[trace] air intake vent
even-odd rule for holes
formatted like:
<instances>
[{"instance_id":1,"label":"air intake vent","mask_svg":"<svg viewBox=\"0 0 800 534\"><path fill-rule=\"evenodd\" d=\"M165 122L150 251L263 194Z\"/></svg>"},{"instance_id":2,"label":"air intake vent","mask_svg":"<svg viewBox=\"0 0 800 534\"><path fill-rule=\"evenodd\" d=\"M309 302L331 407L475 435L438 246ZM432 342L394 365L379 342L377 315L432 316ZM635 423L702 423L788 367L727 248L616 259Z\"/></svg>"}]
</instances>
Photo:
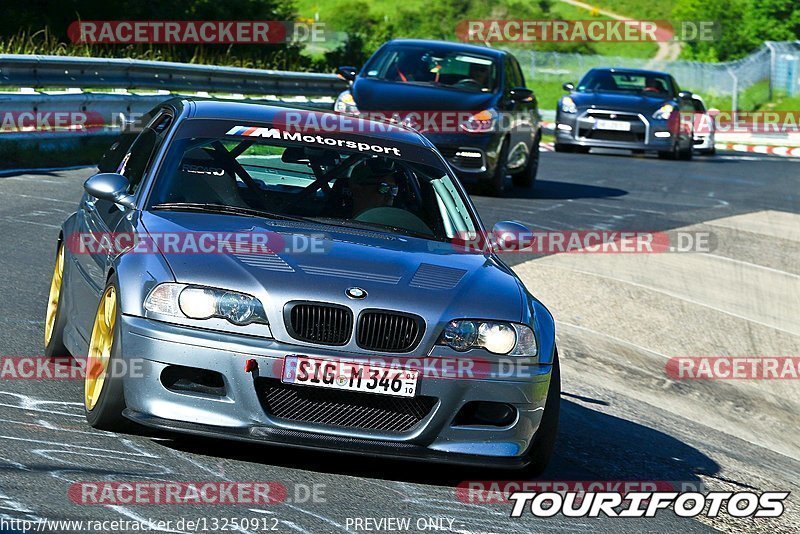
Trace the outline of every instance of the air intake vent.
<instances>
[{"instance_id":1,"label":"air intake vent","mask_svg":"<svg viewBox=\"0 0 800 534\"><path fill-rule=\"evenodd\" d=\"M441 290L447 290L455 288L467 272L465 270L423 263L419 267L409 284L410 286L424 289Z\"/></svg>"},{"instance_id":2,"label":"air intake vent","mask_svg":"<svg viewBox=\"0 0 800 534\"><path fill-rule=\"evenodd\" d=\"M259 378L256 382L257 393L262 406L267 414L282 419L338 427L374 430L388 432L406 432L411 430L427 416L436 404L437 399L433 397L419 396L412 398L395 397L356 392L338 391L315 387L287 385L273 379Z\"/></svg>"},{"instance_id":3,"label":"air intake vent","mask_svg":"<svg viewBox=\"0 0 800 534\"><path fill-rule=\"evenodd\" d=\"M351 310L342 306L320 304L298 303L291 305L289 312L289 320L287 325L289 334L296 339L314 343L330 345L345 345L350 338L353 325L353 315Z\"/></svg>"},{"instance_id":4,"label":"air intake vent","mask_svg":"<svg viewBox=\"0 0 800 534\"><path fill-rule=\"evenodd\" d=\"M424 331L424 321L417 316L375 310L362 312L358 323L357 342L358 346L364 349L386 352L407 352L415 348L419 342Z\"/></svg>"}]
</instances>

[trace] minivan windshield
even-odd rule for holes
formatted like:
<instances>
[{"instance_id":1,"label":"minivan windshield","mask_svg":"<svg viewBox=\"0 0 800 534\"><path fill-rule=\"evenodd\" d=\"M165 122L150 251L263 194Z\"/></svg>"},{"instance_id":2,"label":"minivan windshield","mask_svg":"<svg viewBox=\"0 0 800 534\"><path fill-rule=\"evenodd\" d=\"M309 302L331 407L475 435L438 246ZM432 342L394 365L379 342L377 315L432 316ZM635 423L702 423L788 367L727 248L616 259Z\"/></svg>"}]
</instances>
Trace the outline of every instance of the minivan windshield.
<instances>
[{"instance_id":1,"label":"minivan windshield","mask_svg":"<svg viewBox=\"0 0 800 534\"><path fill-rule=\"evenodd\" d=\"M497 62L490 57L478 54L448 50L438 50L432 47L402 45L402 46L385 46L371 59L365 70L365 77L405 83L443 86L473 92L490 92L495 89L498 76Z\"/></svg>"}]
</instances>

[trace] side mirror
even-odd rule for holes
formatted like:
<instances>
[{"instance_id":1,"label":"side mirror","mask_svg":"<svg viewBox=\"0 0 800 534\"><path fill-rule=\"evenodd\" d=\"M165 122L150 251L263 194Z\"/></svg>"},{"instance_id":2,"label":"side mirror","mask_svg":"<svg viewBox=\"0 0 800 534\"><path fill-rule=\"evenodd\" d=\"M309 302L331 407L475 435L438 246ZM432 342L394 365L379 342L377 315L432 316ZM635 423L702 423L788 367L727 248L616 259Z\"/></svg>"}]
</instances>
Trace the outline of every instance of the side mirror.
<instances>
[{"instance_id":1,"label":"side mirror","mask_svg":"<svg viewBox=\"0 0 800 534\"><path fill-rule=\"evenodd\" d=\"M691 92L687 91L680 91L678 95L680 99L686 100L690 100L693 96Z\"/></svg>"},{"instance_id":2,"label":"side mirror","mask_svg":"<svg viewBox=\"0 0 800 534\"><path fill-rule=\"evenodd\" d=\"M562 87L565 91L571 92L575 89L574 84L570 83L571 82L567 82L563 84Z\"/></svg>"},{"instance_id":3,"label":"side mirror","mask_svg":"<svg viewBox=\"0 0 800 534\"><path fill-rule=\"evenodd\" d=\"M533 95L533 91L527 88L523 87L512 88L509 92L509 96L516 101L521 102L527 102L532 100Z\"/></svg>"},{"instance_id":4,"label":"side mirror","mask_svg":"<svg viewBox=\"0 0 800 534\"><path fill-rule=\"evenodd\" d=\"M521 223L513 221L500 221L493 226L492 231L492 240L493 250L498 253L521 250L530 247L533 243L535 238L531 230Z\"/></svg>"},{"instance_id":5,"label":"side mirror","mask_svg":"<svg viewBox=\"0 0 800 534\"><path fill-rule=\"evenodd\" d=\"M338 68L339 76L343 79L350 82L354 81L356 77L358 70L356 67L348 66L341 66Z\"/></svg>"},{"instance_id":6,"label":"side mirror","mask_svg":"<svg viewBox=\"0 0 800 534\"><path fill-rule=\"evenodd\" d=\"M135 210L135 203L133 197L127 194L128 189L130 185L128 180L125 176L115 173L99 173L89 178L84 184L84 188L87 193L96 198L109 201Z\"/></svg>"}]
</instances>

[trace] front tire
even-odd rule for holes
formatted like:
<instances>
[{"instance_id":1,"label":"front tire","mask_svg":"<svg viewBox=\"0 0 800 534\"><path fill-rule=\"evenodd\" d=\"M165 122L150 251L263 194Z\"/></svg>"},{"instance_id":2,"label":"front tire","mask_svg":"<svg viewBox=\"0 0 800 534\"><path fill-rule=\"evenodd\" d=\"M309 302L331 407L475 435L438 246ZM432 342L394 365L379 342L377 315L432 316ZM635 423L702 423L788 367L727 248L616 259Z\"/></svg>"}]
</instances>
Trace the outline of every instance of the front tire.
<instances>
[{"instance_id":1,"label":"front tire","mask_svg":"<svg viewBox=\"0 0 800 534\"><path fill-rule=\"evenodd\" d=\"M49 294L45 322L44 340L45 346L44 355L49 358L55 358L69 355L69 350L64 346L63 337L66 321L64 310L64 285L65 249L63 243L59 243L56 258Z\"/></svg>"},{"instance_id":2,"label":"front tire","mask_svg":"<svg viewBox=\"0 0 800 534\"><path fill-rule=\"evenodd\" d=\"M488 184L488 191L492 196L501 197L505 194L507 169L509 150L509 144L508 139L504 139L500 152L498 155L496 166Z\"/></svg>"},{"instance_id":3,"label":"front tire","mask_svg":"<svg viewBox=\"0 0 800 534\"><path fill-rule=\"evenodd\" d=\"M533 188L534 187L538 171L540 156L540 145L541 135L537 134L528 157L528 160L524 169L518 174L512 176L514 185L518 187L529 188Z\"/></svg>"},{"instance_id":4,"label":"front tire","mask_svg":"<svg viewBox=\"0 0 800 534\"><path fill-rule=\"evenodd\" d=\"M84 390L84 403L86 419L91 426L98 429L110 431L125 431L130 425L122 415L125 405L122 377L118 375L114 362L121 359L119 295L117 284L112 279L103 291L94 321L86 364Z\"/></svg>"},{"instance_id":5,"label":"front tire","mask_svg":"<svg viewBox=\"0 0 800 534\"><path fill-rule=\"evenodd\" d=\"M525 470L527 475L538 476L546 469L554 452L557 435L560 410L561 384L560 375L560 367L557 349L554 356L550 382L541 421L527 454L531 461Z\"/></svg>"}]
</instances>

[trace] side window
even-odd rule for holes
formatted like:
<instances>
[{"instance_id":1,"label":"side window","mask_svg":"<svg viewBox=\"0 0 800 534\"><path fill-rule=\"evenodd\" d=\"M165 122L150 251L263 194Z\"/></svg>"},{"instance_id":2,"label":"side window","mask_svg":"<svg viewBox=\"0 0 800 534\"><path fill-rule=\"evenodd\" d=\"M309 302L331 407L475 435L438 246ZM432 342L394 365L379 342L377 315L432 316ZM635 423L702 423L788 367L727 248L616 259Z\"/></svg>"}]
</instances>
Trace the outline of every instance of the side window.
<instances>
[{"instance_id":1,"label":"side window","mask_svg":"<svg viewBox=\"0 0 800 534\"><path fill-rule=\"evenodd\" d=\"M694 107L694 111L697 113L705 113L706 111L705 107L701 101L696 99L692 99L692 102Z\"/></svg>"},{"instance_id":2,"label":"side window","mask_svg":"<svg viewBox=\"0 0 800 534\"><path fill-rule=\"evenodd\" d=\"M507 85L506 90L508 90L519 87L523 86L523 83L519 69L512 57L506 57L505 61L505 65Z\"/></svg>"},{"instance_id":3,"label":"side window","mask_svg":"<svg viewBox=\"0 0 800 534\"><path fill-rule=\"evenodd\" d=\"M672 77L670 77L670 79L672 83L674 91L674 94L677 95L681 92L681 90L675 79Z\"/></svg>"},{"instance_id":4,"label":"side window","mask_svg":"<svg viewBox=\"0 0 800 534\"><path fill-rule=\"evenodd\" d=\"M518 87L525 87L526 85L524 76L522 73L520 66L518 62L515 58L512 58L512 64L514 69L517 74L518 82Z\"/></svg>"},{"instance_id":5,"label":"side window","mask_svg":"<svg viewBox=\"0 0 800 534\"><path fill-rule=\"evenodd\" d=\"M139 187L153 155L164 139L172 120L172 116L166 113L160 113L151 122L139 135L121 161L117 171L128 179L130 183L129 194L135 194Z\"/></svg>"}]
</instances>

